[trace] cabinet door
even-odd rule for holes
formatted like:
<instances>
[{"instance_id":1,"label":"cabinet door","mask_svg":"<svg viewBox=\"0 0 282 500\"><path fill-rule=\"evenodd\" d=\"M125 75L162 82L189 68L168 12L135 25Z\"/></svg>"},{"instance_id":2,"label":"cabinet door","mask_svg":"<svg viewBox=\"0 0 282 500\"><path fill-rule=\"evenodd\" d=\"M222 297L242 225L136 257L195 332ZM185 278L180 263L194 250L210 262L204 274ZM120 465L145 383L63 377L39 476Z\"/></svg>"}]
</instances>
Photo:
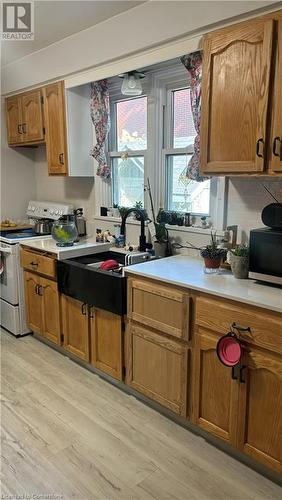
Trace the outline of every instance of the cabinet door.
<instances>
[{"instance_id":1,"label":"cabinet door","mask_svg":"<svg viewBox=\"0 0 282 500\"><path fill-rule=\"evenodd\" d=\"M121 317L107 311L91 308L90 312L91 326L91 362L95 367L117 379L122 380L122 368L123 364L122 353L123 344L121 322Z\"/></svg>"},{"instance_id":2,"label":"cabinet door","mask_svg":"<svg viewBox=\"0 0 282 500\"><path fill-rule=\"evenodd\" d=\"M273 112L272 137L271 146L271 160L270 167L273 172L282 172L282 108L281 104L282 100L282 84L281 86L282 78L282 19L278 23L278 35L276 51L276 59L275 76L274 89Z\"/></svg>"},{"instance_id":3,"label":"cabinet door","mask_svg":"<svg viewBox=\"0 0 282 500\"><path fill-rule=\"evenodd\" d=\"M56 82L58 83L51 84L43 88L46 134L47 162L48 160L48 170L49 174L67 174L67 155L66 134L65 111L64 86L64 82Z\"/></svg>"},{"instance_id":4,"label":"cabinet door","mask_svg":"<svg viewBox=\"0 0 282 500\"><path fill-rule=\"evenodd\" d=\"M27 317L27 323L31 330L39 334L42 334L42 304L41 297L39 294L40 281L40 277L34 274L28 272L24 272L25 296L26 309Z\"/></svg>"},{"instance_id":5,"label":"cabinet door","mask_svg":"<svg viewBox=\"0 0 282 500\"><path fill-rule=\"evenodd\" d=\"M64 348L71 352L76 356L86 361L89 361L89 320L88 316L87 305L68 296L62 295L62 322L63 328Z\"/></svg>"},{"instance_id":6,"label":"cabinet door","mask_svg":"<svg viewBox=\"0 0 282 500\"><path fill-rule=\"evenodd\" d=\"M233 445L236 445L236 434L238 403L238 396L239 386L237 381L232 379L231 375L232 373L230 368L224 366L218 359L216 352L216 346L218 338L214 337L202 330L196 335L196 345L194 351L194 355L193 408L193 419L196 425Z\"/></svg>"},{"instance_id":7,"label":"cabinet door","mask_svg":"<svg viewBox=\"0 0 282 500\"><path fill-rule=\"evenodd\" d=\"M41 100L41 90L36 90L25 94L21 97L22 109L22 120L23 142L36 142L44 140L43 125L42 105Z\"/></svg>"},{"instance_id":8,"label":"cabinet door","mask_svg":"<svg viewBox=\"0 0 282 500\"><path fill-rule=\"evenodd\" d=\"M20 144L23 140L22 125L21 102L21 98L17 96L13 96L15 97L10 97L6 99L6 116L7 134L7 138L8 144Z\"/></svg>"},{"instance_id":9,"label":"cabinet door","mask_svg":"<svg viewBox=\"0 0 282 500\"><path fill-rule=\"evenodd\" d=\"M282 365L280 359L262 351L253 350L245 355L245 368L242 373L242 380L246 382L240 384L240 391L238 420L238 446L245 453L269 467L281 473L282 471L282 446L281 442L282 432Z\"/></svg>"},{"instance_id":10,"label":"cabinet door","mask_svg":"<svg viewBox=\"0 0 282 500\"><path fill-rule=\"evenodd\" d=\"M60 317L59 298L59 294L57 288L57 282L52 281L41 277L40 282L40 287L39 292L41 296L42 302L42 332L45 337L56 344L60 344Z\"/></svg>"},{"instance_id":11,"label":"cabinet door","mask_svg":"<svg viewBox=\"0 0 282 500\"><path fill-rule=\"evenodd\" d=\"M161 334L154 333L147 329L131 324L128 329L127 376L127 383L132 387L143 394L180 415L186 415L187 397L188 350L188 349L177 341L169 339Z\"/></svg>"},{"instance_id":12,"label":"cabinet door","mask_svg":"<svg viewBox=\"0 0 282 500\"><path fill-rule=\"evenodd\" d=\"M269 85L272 50L273 21L261 19L243 23L206 35L203 48L204 52L202 90L201 141L201 173L251 173L262 172L265 167L265 143L266 137Z\"/></svg>"}]
</instances>

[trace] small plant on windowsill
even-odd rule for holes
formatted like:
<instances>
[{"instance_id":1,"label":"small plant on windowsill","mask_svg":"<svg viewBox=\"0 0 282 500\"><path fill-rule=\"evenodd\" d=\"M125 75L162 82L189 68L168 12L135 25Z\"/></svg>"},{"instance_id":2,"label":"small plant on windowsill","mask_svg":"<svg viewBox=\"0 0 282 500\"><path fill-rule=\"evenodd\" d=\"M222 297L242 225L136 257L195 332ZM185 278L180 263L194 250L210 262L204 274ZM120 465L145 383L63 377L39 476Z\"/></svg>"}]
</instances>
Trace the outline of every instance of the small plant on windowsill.
<instances>
[{"instance_id":1,"label":"small plant on windowsill","mask_svg":"<svg viewBox=\"0 0 282 500\"><path fill-rule=\"evenodd\" d=\"M209 244L204 247L200 250L200 254L204 259L205 267L204 269L207 274L217 273L221 263L226 257L226 250L218 247L216 239L216 232L211 232L211 239Z\"/></svg>"}]
</instances>

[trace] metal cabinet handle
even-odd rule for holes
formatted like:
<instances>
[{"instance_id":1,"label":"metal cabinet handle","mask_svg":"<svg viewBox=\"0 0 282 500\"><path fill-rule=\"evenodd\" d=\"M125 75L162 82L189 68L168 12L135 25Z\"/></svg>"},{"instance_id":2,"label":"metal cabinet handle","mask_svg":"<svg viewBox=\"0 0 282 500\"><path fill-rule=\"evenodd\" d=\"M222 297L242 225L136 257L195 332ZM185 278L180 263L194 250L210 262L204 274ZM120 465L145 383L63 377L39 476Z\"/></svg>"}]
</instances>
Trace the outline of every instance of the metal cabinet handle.
<instances>
[{"instance_id":1,"label":"metal cabinet handle","mask_svg":"<svg viewBox=\"0 0 282 500\"><path fill-rule=\"evenodd\" d=\"M32 261L31 263L30 261L30 265L37 268L38 267L38 263Z\"/></svg>"},{"instance_id":2,"label":"metal cabinet handle","mask_svg":"<svg viewBox=\"0 0 282 500\"><path fill-rule=\"evenodd\" d=\"M35 294L39 294L38 292L38 288L39 286L37 283L35 286Z\"/></svg>"},{"instance_id":3,"label":"metal cabinet handle","mask_svg":"<svg viewBox=\"0 0 282 500\"><path fill-rule=\"evenodd\" d=\"M38 294L39 296L43 296L43 287L40 285L38 285Z\"/></svg>"},{"instance_id":4,"label":"metal cabinet handle","mask_svg":"<svg viewBox=\"0 0 282 500\"><path fill-rule=\"evenodd\" d=\"M89 318L92 319L94 318L94 309L93 311L94 306L92 305L90 306L89 307Z\"/></svg>"},{"instance_id":5,"label":"metal cabinet handle","mask_svg":"<svg viewBox=\"0 0 282 500\"><path fill-rule=\"evenodd\" d=\"M238 377L235 370L235 368L237 367L233 366L231 372L231 378L234 380L238 380Z\"/></svg>"},{"instance_id":6,"label":"metal cabinet handle","mask_svg":"<svg viewBox=\"0 0 282 500\"><path fill-rule=\"evenodd\" d=\"M26 134L27 132L27 124L25 123L23 123L22 126L23 133Z\"/></svg>"},{"instance_id":7,"label":"metal cabinet handle","mask_svg":"<svg viewBox=\"0 0 282 500\"><path fill-rule=\"evenodd\" d=\"M264 157L264 143L263 138L262 138L258 139L258 140L256 144L256 154L257 156L262 158ZM262 144L263 146L263 151L261 154L260 151L260 144Z\"/></svg>"},{"instance_id":8,"label":"metal cabinet handle","mask_svg":"<svg viewBox=\"0 0 282 500\"><path fill-rule=\"evenodd\" d=\"M274 156L279 157L280 157L280 151L279 152L278 154L277 151L277 142L279 142L280 144L280 149L281 151L281 138L278 136L274 138L273 145L273 149L272 151Z\"/></svg>"},{"instance_id":9,"label":"metal cabinet handle","mask_svg":"<svg viewBox=\"0 0 282 500\"><path fill-rule=\"evenodd\" d=\"M21 134L23 133L22 128L22 124L18 124L17 130L18 128L18 133Z\"/></svg>"},{"instance_id":10,"label":"metal cabinet handle","mask_svg":"<svg viewBox=\"0 0 282 500\"><path fill-rule=\"evenodd\" d=\"M60 153L62 154L59 154L59 163L63 165L64 165L64 153Z\"/></svg>"},{"instance_id":11,"label":"metal cabinet handle","mask_svg":"<svg viewBox=\"0 0 282 500\"><path fill-rule=\"evenodd\" d=\"M251 328L249 327L245 327L238 325L234 322L233 322L231 326L231 330L235 329L240 332L249 332L249 333L251 332Z\"/></svg>"},{"instance_id":12,"label":"metal cabinet handle","mask_svg":"<svg viewBox=\"0 0 282 500\"><path fill-rule=\"evenodd\" d=\"M242 365L240 368L240 383L246 383L246 381L243 377L243 373L246 368L246 365Z\"/></svg>"},{"instance_id":13,"label":"metal cabinet handle","mask_svg":"<svg viewBox=\"0 0 282 500\"><path fill-rule=\"evenodd\" d=\"M86 308L87 304L85 303L84 302L81 306L81 314L85 316L86 316L87 312Z\"/></svg>"}]
</instances>

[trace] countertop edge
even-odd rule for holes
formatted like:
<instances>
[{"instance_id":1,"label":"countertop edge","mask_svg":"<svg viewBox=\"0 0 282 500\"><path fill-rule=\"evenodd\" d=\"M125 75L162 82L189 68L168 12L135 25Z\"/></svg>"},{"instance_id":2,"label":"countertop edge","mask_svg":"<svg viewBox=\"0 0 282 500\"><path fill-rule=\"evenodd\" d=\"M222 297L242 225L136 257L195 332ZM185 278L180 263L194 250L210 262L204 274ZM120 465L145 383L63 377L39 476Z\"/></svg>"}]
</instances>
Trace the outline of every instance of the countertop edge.
<instances>
[{"instance_id":1,"label":"countertop edge","mask_svg":"<svg viewBox=\"0 0 282 500\"><path fill-rule=\"evenodd\" d=\"M131 270L130 268L126 268L125 272L127 276L128 274L137 276L161 282L162 283L168 284L200 292L218 297L220 297L240 303L246 304L262 309L266 309L277 313L282 314L282 309L274 306L267 305L262 305L245 297L241 299L233 295L225 293L220 293L220 291L210 290L206 289L206 288L191 284L187 284L175 281L170 279L153 276L151 276L147 273L141 272L143 271Z\"/></svg>"}]
</instances>

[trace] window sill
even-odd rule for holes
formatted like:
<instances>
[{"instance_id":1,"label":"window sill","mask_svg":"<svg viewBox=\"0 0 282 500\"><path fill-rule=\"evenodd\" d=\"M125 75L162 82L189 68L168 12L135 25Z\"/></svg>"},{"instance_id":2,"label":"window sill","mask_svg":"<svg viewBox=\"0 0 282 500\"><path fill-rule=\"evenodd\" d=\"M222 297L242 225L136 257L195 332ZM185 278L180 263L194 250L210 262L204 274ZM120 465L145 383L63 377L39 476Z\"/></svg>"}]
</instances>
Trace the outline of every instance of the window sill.
<instances>
[{"instance_id":1,"label":"window sill","mask_svg":"<svg viewBox=\"0 0 282 500\"><path fill-rule=\"evenodd\" d=\"M210 235L211 230L215 231L214 227L205 229L200 227L194 227L190 226L190 227L166 224L166 228L170 231L175 231L189 233ZM102 216L96 215L98 216L94 216L94 220L98 220L103 221L114 223L121 223L121 217ZM140 225L141 222L129 217L125 224ZM225 236L226 231L220 230L216 230L217 236ZM147 226L148 224L146 221L145 225Z\"/></svg>"},{"instance_id":2,"label":"window sill","mask_svg":"<svg viewBox=\"0 0 282 500\"><path fill-rule=\"evenodd\" d=\"M210 236L211 230L215 232L215 229L210 227L205 229L200 227L196 227L190 226L188 227L184 226L172 225L166 224L166 227L168 231L176 231L188 233L203 234ZM227 231L220 230L216 230L217 237L218 236L224 236L226 232Z\"/></svg>"},{"instance_id":3,"label":"window sill","mask_svg":"<svg viewBox=\"0 0 282 500\"><path fill-rule=\"evenodd\" d=\"M105 222L113 223L117 223L121 224L122 220L121 217L102 216L96 215L98 216L94 216L94 220L107 221ZM140 225L140 221L135 220L133 217L128 217L126 221L126 224L138 225L138 226ZM146 227L148 224L146 221L145 223Z\"/></svg>"}]
</instances>

